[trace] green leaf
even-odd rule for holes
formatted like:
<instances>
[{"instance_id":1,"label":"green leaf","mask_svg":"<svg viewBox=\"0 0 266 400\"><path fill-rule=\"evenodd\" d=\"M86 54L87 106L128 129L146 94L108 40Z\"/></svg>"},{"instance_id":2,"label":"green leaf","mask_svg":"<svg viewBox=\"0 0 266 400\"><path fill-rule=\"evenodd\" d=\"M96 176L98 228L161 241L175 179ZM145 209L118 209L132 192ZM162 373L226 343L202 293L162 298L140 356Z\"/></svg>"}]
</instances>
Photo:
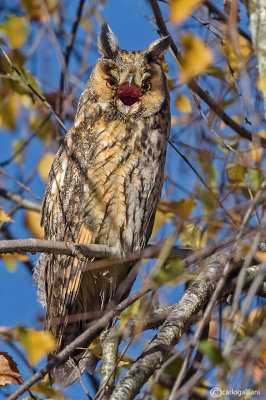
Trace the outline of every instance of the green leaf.
<instances>
[{"instance_id":1,"label":"green leaf","mask_svg":"<svg viewBox=\"0 0 266 400\"><path fill-rule=\"evenodd\" d=\"M24 68L17 68L23 77L41 97L45 97L44 96L36 79L31 73L30 71ZM30 90L25 83L22 78L17 72L13 70L12 74L19 84L16 90L17 92L21 94L25 94L29 95ZM34 95L30 93L31 98Z\"/></svg>"},{"instance_id":2,"label":"green leaf","mask_svg":"<svg viewBox=\"0 0 266 400\"><path fill-rule=\"evenodd\" d=\"M159 271L157 272L153 278L154 282L159 286L174 281L174 283L176 283L175 281L178 277L182 276L182 280L183 282L186 275L187 275L184 267L184 263L183 260L176 260L168 262L167 265L163 265Z\"/></svg>"},{"instance_id":3,"label":"green leaf","mask_svg":"<svg viewBox=\"0 0 266 400\"><path fill-rule=\"evenodd\" d=\"M179 357L175 359L164 369L164 371L165 373L171 376L176 378L178 375L180 371L183 364L183 358Z\"/></svg>"},{"instance_id":4,"label":"green leaf","mask_svg":"<svg viewBox=\"0 0 266 400\"><path fill-rule=\"evenodd\" d=\"M252 189L255 193L260 189L261 185L264 180L264 176L263 171L259 168L255 169L250 169L248 172L249 177Z\"/></svg>"},{"instance_id":5,"label":"green leaf","mask_svg":"<svg viewBox=\"0 0 266 400\"><path fill-rule=\"evenodd\" d=\"M2 126L8 129L12 130L16 128L16 117L20 99L18 99L18 95L15 93L11 94L7 94L3 96L1 96L0 111L0 126Z\"/></svg>"},{"instance_id":6,"label":"green leaf","mask_svg":"<svg viewBox=\"0 0 266 400\"><path fill-rule=\"evenodd\" d=\"M203 340L199 342L198 348L200 352L204 355L205 355L215 364L221 364L224 360L224 358L222 354L220 349L214 344L214 342L207 340Z\"/></svg>"},{"instance_id":7,"label":"green leaf","mask_svg":"<svg viewBox=\"0 0 266 400\"><path fill-rule=\"evenodd\" d=\"M223 70L218 67L214 67L212 66L208 68L207 67L206 72L207 74L216 78L224 80L225 79L225 75L223 71Z\"/></svg>"},{"instance_id":8,"label":"green leaf","mask_svg":"<svg viewBox=\"0 0 266 400\"><path fill-rule=\"evenodd\" d=\"M244 179L247 172L247 167L244 166L236 163L231 163L226 166L228 178L230 182L242 182Z\"/></svg>"},{"instance_id":9,"label":"green leaf","mask_svg":"<svg viewBox=\"0 0 266 400\"><path fill-rule=\"evenodd\" d=\"M219 141L217 139L217 146L224 154L228 154L230 150ZM231 145L229 146L231 147L235 150L237 150L239 143L238 141L233 141L227 144Z\"/></svg>"},{"instance_id":10,"label":"green leaf","mask_svg":"<svg viewBox=\"0 0 266 400\"><path fill-rule=\"evenodd\" d=\"M37 134L39 138L46 142L48 142L52 139L53 135L54 128L53 124L51 120L47 120L47 118L41 115L37 116L32 116L30 120L30 126L32 130L33 131Z\"/></svg>"}]
</instances>

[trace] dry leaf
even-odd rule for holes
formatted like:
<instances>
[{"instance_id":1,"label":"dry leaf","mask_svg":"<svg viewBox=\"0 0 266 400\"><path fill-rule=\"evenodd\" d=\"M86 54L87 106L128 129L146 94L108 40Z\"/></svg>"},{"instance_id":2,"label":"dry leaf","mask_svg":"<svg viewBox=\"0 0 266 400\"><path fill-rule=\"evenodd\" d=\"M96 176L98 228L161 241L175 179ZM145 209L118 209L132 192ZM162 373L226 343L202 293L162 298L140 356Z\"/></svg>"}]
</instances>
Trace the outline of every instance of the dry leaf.
<instances>
[{"instance_id":1,"label":"dry leaf","mask_svg":"<svg viewBox=\"0 0 266 400\"><path fill-rule=\"evenodd\" d=\"M5 386L3 385L10 384L22 384L23 382L21 378L21 374L19 372L17 368L17 365L13 359L5 352L0 352L0 385Z\"/></svg>"}]
</instances>

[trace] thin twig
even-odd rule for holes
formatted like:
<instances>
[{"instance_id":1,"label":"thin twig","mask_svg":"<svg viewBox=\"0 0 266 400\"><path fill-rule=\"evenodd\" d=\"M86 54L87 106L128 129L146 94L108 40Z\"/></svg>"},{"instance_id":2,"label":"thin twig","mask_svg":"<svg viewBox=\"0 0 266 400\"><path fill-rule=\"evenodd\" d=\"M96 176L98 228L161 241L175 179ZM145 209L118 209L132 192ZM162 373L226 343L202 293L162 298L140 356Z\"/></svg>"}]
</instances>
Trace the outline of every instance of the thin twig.
<instances>
[{"instance_id":1,"label":"thin twig","mask_svg":"<svg viewBox=\"0 0 266 400\"><path fill-rule=\"evenodd\" d=\"M72 29L68 44L66 49L65 56L65 69L62 69L61 73L60 82L59 93L57 111L59 115L61 115L62 101L62 95L64 88L64 83L65 75L67 72L68 67L71 53L72 51L75 38L76 34L80 21L85 0L80 0L75 20Z\"/></svg>"}]
</instances>

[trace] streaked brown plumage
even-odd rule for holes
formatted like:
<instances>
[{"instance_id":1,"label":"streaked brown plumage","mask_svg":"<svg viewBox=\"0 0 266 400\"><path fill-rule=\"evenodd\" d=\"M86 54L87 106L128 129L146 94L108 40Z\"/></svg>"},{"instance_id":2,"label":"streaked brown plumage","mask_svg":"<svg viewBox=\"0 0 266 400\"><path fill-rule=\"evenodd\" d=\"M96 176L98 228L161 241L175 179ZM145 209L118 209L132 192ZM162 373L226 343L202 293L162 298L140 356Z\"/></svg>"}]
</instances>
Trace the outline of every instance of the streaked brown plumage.
<instances>
[{"instance_id":1,"label":"streaked brown plumage","mask_svg":"<svg viewBox=\"0 0 266 400\"><path fill-rule=\"evenodd\" d=\"M64 142L57 152L50 173L43 201L42 218L46 239L90 243L104 244L116 248L118 254L125 255L144 248L151 234L156 210L161 193L166 149L170 126L169 96L165 76L162 69L161 60L169 45L169 38L163 38L152 43L146 51L126 51L118 49L118 44L108 25L103 25L98 41L98 46L102 56L98 61L81 96L73 126L66 135ZM82 321L77 318L75 322L67 323L67 316L75 314L90 313L91 319L113 299L132 266L127 263L99 271L83 271L89 264L89 260L85 261L65 256L42 254L38 263L35 274L39 287L40 301L47 307L46 328L52 332L57 340L56 354L87 328L89 321ZM73 366L75 362L81 372L93 366L95 360L88 350L84 352L77 350L72 359L56 369L55 374L58 383L62 386L70 385L78 376L78 368ZM126 295L130 288L124 288L117 300Z\"/></svg>"}]
</instances>

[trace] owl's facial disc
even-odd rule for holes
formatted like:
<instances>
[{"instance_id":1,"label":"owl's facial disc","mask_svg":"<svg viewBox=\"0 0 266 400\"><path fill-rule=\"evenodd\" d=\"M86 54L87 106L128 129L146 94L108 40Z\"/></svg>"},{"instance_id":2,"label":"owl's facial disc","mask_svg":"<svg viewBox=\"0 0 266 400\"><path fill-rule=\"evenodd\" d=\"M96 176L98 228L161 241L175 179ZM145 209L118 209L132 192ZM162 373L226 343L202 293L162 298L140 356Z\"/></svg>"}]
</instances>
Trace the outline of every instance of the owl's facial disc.
<instances>
[{"instance_id":1,"label":"owl's facial disc","mask_svg":"<svg viewBox=\"0 0 266 400\"><path fill-rule=\"evenodd\" d=\"M117 95L117 99L118 107L121 112L127 115L129 111L133 111L135 112L138 107L140 100L140 96L141 92L140 88L134 85L126 83L120 86Z\"/></svg>"}]
</instances>

